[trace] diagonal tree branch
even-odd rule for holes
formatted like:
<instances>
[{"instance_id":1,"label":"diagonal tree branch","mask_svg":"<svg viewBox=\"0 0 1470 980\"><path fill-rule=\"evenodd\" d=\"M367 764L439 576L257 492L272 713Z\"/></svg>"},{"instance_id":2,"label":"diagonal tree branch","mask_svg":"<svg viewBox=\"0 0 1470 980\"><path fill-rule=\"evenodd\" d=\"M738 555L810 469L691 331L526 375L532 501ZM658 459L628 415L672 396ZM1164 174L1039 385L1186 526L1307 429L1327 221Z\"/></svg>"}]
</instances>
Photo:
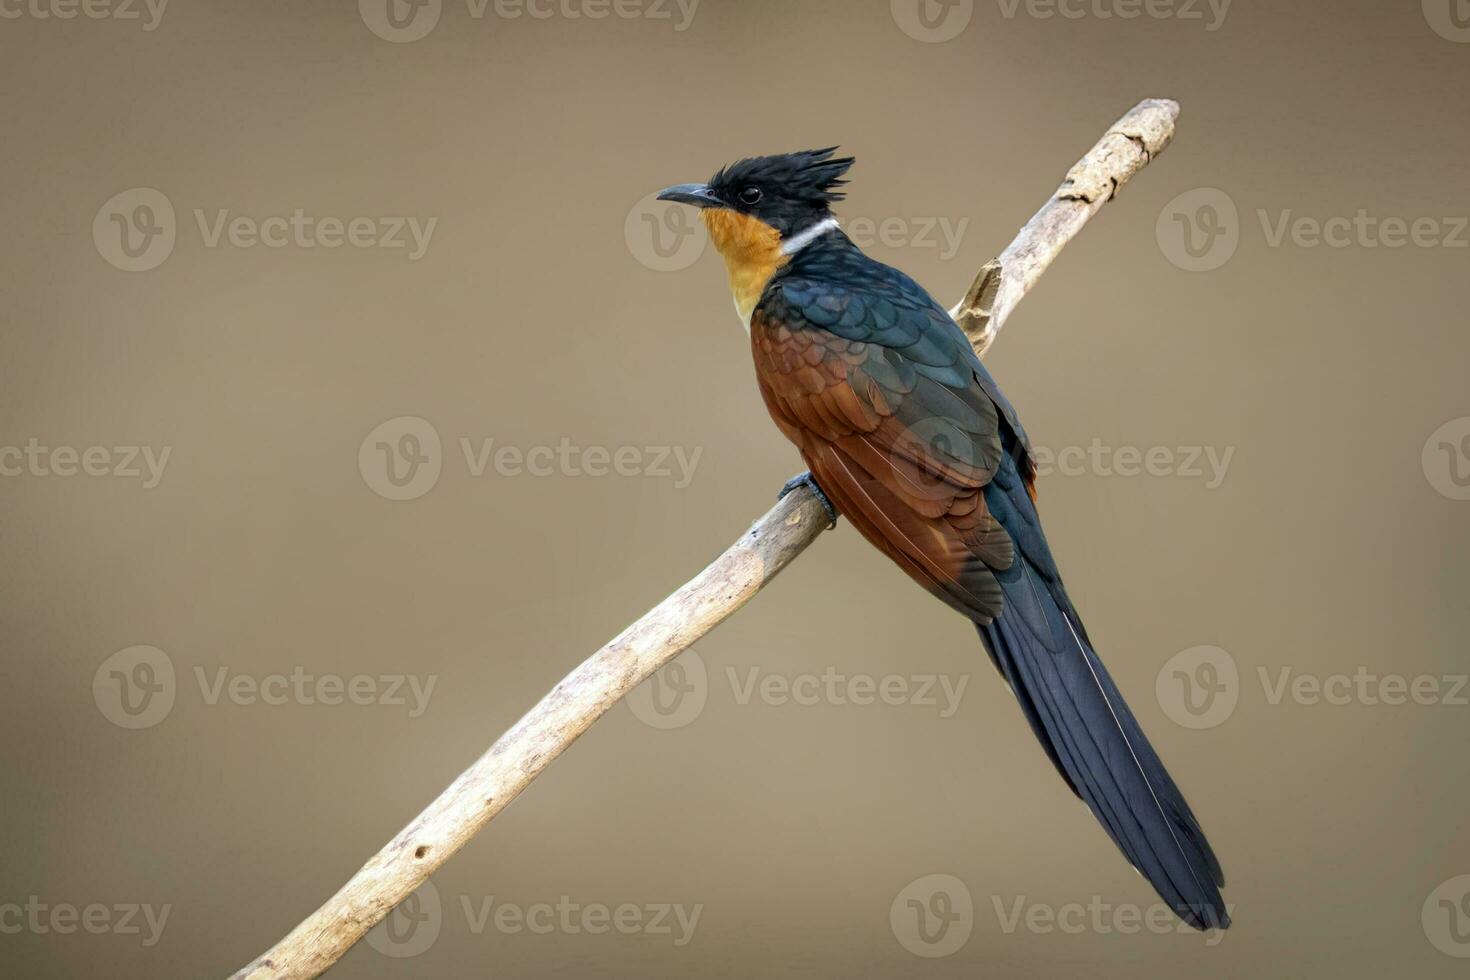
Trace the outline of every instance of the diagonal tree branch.
<instances>
[{"instance_id":1,"label":"diagonal tree branch","mask_svg":"<svg viewBox=\"0 0 1470 980\"><path fill-rule=\"evenodd\" d=\"M282 980L315 977L327 969L491 820L580 735L631 690L741 607L819 536L827 524L825 509L803 486L782 499L717 560L577 667L318 909L266 953L234 975L237 980ZM1027 223L1001 255L982 268L966 297L951 312L981 354L986 350L1018 302L1082 226L1171 140L1180 106L1171 100L1144 100L1123 116L1069 172L1058 190Z\"/></svg>"},{"instance_id":2,"label":"diagonal tree branch","mask_svg":"<svg viewBox=\"0 0 1470 980\"><path fill-rule=\"evenodd\" d=\"M1172 100L1150 99L1142 101L1112 125L1090 151L1070 169L1060 187L1022 228L1009 246L981 269L965 298L949 312L969 336L978 354L983 355L1018 302L1026 295L1065 245L1104 204L1115 197L1123 185L1167 146L1173 136L1180 105Z\"/></svg>"}]
</instances>

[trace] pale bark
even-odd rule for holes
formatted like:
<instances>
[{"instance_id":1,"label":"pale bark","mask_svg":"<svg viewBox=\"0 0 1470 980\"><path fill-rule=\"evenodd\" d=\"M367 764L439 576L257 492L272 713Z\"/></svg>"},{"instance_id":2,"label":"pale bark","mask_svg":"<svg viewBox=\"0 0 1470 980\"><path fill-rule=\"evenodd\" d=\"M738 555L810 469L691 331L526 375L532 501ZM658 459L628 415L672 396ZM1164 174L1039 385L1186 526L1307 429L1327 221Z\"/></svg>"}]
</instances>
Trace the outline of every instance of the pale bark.
<instances>
[{"instance_id":1,"label":"pale bark","mask_svg":"<svg viewBox=\"0 0 1470 980\"><path fill-rule=\"evenodd\" d=\"M318 909L266 953L234 975L252 980L318 977L489 822L582 733L631 690L741 607L820 535L827 525L827 513L811 492L802 486L779 502L712 564L577 667ZM982 269L964 300L952 312L980 353L987 348L1015 306L1079 229L1171 140L1179 106L1170 100L1145 100L1121 118L1073 168L1052 198L1033 216L1004 251Z\"/></svg>"},{"instance_id":2,"label":"pale bark","mask_svg":"<svg viewBox=\"0 0 1470 980\"><path fill-rule=\"evenodd\" d=\"M1172 139L1180 106L1172 100L1145 99L1117 121L1071 170L1052 197L1036 212L1002 253L982 267L964 299L949 311L970 338L978 354L983 355L1018 302L1029 292L1063 247L1106 202L1116 197L1123 184L1149 163Z\"/></svg>"}]
</instances>

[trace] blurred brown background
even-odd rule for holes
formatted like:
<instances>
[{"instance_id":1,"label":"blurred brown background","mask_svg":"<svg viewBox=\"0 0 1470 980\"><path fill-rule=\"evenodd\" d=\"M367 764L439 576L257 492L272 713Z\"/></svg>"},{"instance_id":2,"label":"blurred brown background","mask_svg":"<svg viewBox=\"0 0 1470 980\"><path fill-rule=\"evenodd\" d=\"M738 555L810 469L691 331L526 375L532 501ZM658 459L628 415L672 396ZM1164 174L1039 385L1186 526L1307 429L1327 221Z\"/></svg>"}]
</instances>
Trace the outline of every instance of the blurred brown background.
<instances>
[{"instance_id":1,"label":"blurred brown background","mask_svg":"<svg viewBox=\"0 0 1470 980\"><path fill-rule=\"evenodd\" d=\"M926 976L1445 977L1463 975L1470 944L1466 651L1470 494L1464 93L1470 80L1465 3L1195 2L704 2L560 0L553 4L207 2L74 8L59 0L0 0L0 227L0 631L4 679L0 729L0 974L24 977L218 977L256 956L322 900L573 665L699 568L766 509L798 459L765 416L717 257L677 214L649 208L645 195L745 155L840 143L859 158L842 216L871 249L952 302L1110 123L1144 96L1183 103L1177 140L1069 248L997 342L988 362L1056 464L1041 486L1049 533L1094 638L1224 858L1237 926L1222 939L1148 925L1156 899L1057 779L970 630L841 526L680 664L608 717L433 880L434 889L336 967L342 977ZM893 703L853 703L886 682Z\"/></svg>"}]
</instances>

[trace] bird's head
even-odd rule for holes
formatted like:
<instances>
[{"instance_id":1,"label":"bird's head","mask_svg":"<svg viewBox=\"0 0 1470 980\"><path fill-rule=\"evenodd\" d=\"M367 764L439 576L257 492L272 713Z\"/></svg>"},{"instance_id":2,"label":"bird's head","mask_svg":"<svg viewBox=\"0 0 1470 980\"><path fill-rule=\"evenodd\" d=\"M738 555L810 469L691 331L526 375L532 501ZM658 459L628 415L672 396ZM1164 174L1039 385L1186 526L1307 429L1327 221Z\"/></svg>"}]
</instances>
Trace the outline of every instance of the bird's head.
<instances>
[{"instance_id":1,"label":"bird's head","mask_svg":"<svg viewBox=\"0 0 1470 980\"><path fill-rule=\"evenodd\" d=\"M847 182L842 178L854 161L852 157L834 158L836 147L745 159L725 167L706 183L682 184L667 188L657 198L697 206L714 244L726 261L737 307L746 320L767 281L788 258L817 234L836 226L830 206L845 196L836 189Z\"/></svg>"},{"instance_id":2,"label":"bird's head","mask_svg":"<svg viewBox=\"0 0 1470 980\"><path fill-rule=\"evenodd\" d=\"M846 183L843 176L855 161L852 157L833 158L836 147L822 149L743 159L722 169L706 183L677 185L660 192L658 199L694 205L704 211L706 222L739 220L748 225L763 225L785 240L832 216L830 206L845 196L835 189Z\"/></svg>"}]
</instances>

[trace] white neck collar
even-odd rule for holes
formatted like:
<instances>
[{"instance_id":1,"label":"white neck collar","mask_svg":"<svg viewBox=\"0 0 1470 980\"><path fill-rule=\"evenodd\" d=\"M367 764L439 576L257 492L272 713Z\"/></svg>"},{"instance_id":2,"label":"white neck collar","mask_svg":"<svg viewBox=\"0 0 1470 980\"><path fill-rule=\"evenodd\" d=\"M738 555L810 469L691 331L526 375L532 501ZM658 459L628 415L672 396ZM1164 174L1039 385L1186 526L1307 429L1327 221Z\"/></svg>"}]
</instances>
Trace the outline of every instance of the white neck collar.
<instances>
[{"instance_id":1,"label":"white neck collar","mask_svg":"<svg viewBox=\"0 0 1470 980\"><path fill-rule=\"evenodd\" d=\"M804 248L821 235L840 226L836 217L828 217L783 242L781 248L782 255L790 256L795 254Z\"/></svg>"}]
</instances>

